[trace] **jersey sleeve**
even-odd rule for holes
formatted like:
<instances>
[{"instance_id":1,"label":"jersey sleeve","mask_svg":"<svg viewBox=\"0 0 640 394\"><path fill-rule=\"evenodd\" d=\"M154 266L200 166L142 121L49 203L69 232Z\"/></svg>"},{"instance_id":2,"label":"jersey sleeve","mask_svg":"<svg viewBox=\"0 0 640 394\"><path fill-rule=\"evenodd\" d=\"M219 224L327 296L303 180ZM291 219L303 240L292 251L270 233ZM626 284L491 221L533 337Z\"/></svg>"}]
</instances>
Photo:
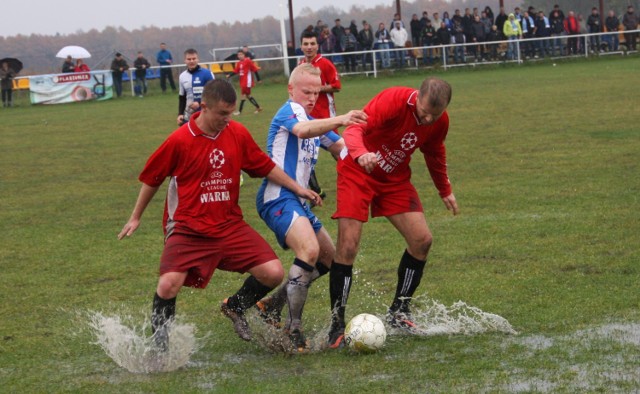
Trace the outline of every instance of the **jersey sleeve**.
<instances>
[{"instance_id":1,"label":"jersey sleeve","mask_svg":"<svg viewBox=\"0 0 640 394\"><path fill-rule=\"evenodd\" d=\"M420 149L424 156L427 167L434 184L438 190L440 197L446 197L452 193L451 185L447 173L446 150L444 143L449 127L449 119L446 111L434 125L436 130L431 137L424 142Z\"/></svg>"},{"instance_id":2,"label":"jersey sleeve","mask_svg":"<svg viewBox=\"0 0 640 394\"><path fill-rule=\"evenodd\" d=\"M252 178L267 176L275 166L275 164L267 154L262 151L246 128L238 123L236 123L237 128L233 131L239 133L241 147L243 151L242 166L242 170L246 172Z\"/></svg>"},{"instance_id":3,"label":"jersey sleeve","mask_svg":"<svg viewBox=\"0 0 640 394\"><path fill-rule=\"evenodd\" d=\"M341 82L339 78L339 75L335 66L331 61L327 59L327 61L322 64L322 73L326 83L330 85L335 89L341 90Z\"/></svg>"},{"instance_id":4,"label":"jersey sleeve","mask_svg":"<svg viewBox=\"0 0 640 394\"><path fill-rule=\"evenodd\" d=\"M172 175L176 164L179 158L179 147L177 141L177 137L175 131L149 158L143 170L139 176L139 180L143 183L153 187L157 187L161 185L168 176Z\"/></svg>"},{"instance_id":5,"label":"jersey sleeve","mask_svg":"<svg viewBox=\"0 0 640 394\"><path fill-rule=\"evenodd\" d=\"M320 145L322 148L327 149L340 140L341 136L334 131L330 131L325 134L320 136Z\"/></svg>"}]
</instances>

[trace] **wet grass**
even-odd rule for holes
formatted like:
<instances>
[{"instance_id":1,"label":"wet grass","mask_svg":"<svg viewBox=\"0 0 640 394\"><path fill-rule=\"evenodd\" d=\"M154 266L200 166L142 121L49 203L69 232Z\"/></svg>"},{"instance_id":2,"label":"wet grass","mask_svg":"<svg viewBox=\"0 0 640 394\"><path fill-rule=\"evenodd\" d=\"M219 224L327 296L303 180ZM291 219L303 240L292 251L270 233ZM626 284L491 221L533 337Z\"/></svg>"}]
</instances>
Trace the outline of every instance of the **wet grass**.
<instances>
[{"instance_id":1,"label":"wet grass","mask_svg":"<svg viewBox=\"0 0 640 394\"><path fill-rule=\"evenodd\" d=\"M184 290L178 299L178 313L184 321L195 325L201 346L184 369L163 374L133 374L119 367L101 350L82 315L82 311L129 314L142 321L151 304L162 245L162 192L150 205L134 238L119 243L115 237L132 210L139 186L137 176L148 156L174 128L178 98L155 91L145 99L127 98L107 102L31 107L21 93L16 108L0 111L1 220L5 227L0 250L0 294L0 387L6 392L335 392L341 390L376 392L624 392L640 390L637 361L640 356L638 298L639 164L640 138L637 80L639 57L587 61L450 71L438 75L448 80L454 87L448 148L449 174L463 213L455 219L445 210L419 156L414 156L412 173L436 240L419 294L450 306L458 300L506 318L520 334L512 337L495 331L472 336L390 337L384 351L367 356L325 351L296 358L273 354L258 344L241 342L217 310L219 302L240 286L242 276L218 271L206 291ZM348 314L383 313L395 289L395 270L403 249L403 241L384 220L372 220L365 228ZM381 79L347 78L337 98L339 112L361 107L378 91L392 85L417 86L426 73L394 74ZM263 146L269 121L287 95L284 85L266 82L253 91L265 110L261 115L244 114L240 118ZM311 290L305 313L309 335L320 335L329 322L327 279L321 279ZM330 199L317 213L334 237L335 166L325 154L317 171ZM241 201L246 218L276 247L275 239L258 219L253 203L259 181L245 178ZM276 249L288 268L293 255Z\"/></svg>"}]
</instances>

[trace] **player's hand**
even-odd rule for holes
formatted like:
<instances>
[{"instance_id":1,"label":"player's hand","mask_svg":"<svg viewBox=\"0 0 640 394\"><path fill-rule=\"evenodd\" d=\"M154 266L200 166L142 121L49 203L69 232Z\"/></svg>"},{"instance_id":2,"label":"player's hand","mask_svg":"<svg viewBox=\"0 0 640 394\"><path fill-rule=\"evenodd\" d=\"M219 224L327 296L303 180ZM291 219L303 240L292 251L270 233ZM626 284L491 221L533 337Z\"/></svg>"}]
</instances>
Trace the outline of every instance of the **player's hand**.
<instances>
[{"instance_id":1,"label":"player's hand","mask_svg":"<svg viewBox=\"0 0 640 394\"><path fill-rule=\"evenodd\" d=\"M118 240L122 240L125 236L128 237L132 235L136 230L141 222L138 220L130 219L128 223L127 222L121 231L118 235Z\"/></svg>"},{"instance_id":2,"label":"player's hand","mask_svg":"<svg viewBox=\"0 0 640 394\"><path fill-rule=\"evenodd\" d=\"M446 207L450 212L451 210L453 214L456 215L459 213L459 210L455 196L454 197L453 193L448 196L442 198L443 201Z\"/></svg>"},{"instance_id":3,"label":"player's hand","mask_svg":"<svg viewBox=\"0 0 640 394\"><path fill-rule=\"evenodd\" d=\"M310 201L315 205L317 206L321 206L323 205L323 201L321 197L315 192L309 189L302 189L298 194L298 196L306 199Z\"/></svg>"},{"instance_id":4,"label":"player's hand","mask_svg":"<svg viewBox=\"0 0 640 394\"><path fill-rule=\"evenodd\" d=\"M377 165L377 161L376 154L371 152L370 152L363 155L359 156L356 160L359 165L368 173L371 173Z\"/></svg>"},{"instance_id":5,"label":"player's hand","mask_svg":"<svg viewBox=\"0 0 640 394\"><path fill-rule=\"evenodd\" d=\"M177 122L178 126L181 126L184 119L184 116L183 115L179 115L177 118Z\"/></svg>"},{"instance_id":6,"label":"player's hand","mask_svg":"<svg viewBox=\"0 0 640 394\"><path fill-rule=\"evenodd\" d=\"M353 124L366 124L368 116L364 111L358 110L351 110L347 114L343 115L342 125L347 126Z\"/></svg>"}]
</instances>

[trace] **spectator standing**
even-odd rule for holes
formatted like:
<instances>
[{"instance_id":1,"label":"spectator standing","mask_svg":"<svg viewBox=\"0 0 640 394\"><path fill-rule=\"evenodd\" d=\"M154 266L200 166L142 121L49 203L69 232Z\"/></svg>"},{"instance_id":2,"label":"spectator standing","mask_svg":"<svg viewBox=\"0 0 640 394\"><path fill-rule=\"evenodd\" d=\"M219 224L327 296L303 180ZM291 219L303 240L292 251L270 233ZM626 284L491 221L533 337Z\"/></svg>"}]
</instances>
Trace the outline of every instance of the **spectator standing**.
<instances>
[{"instance_id":1,"label":"spectator standing","mask_svg":"<svg viewBox=\"0 0 640 394\"><path fill-rule=\"evenodd\" d=\"M256 107L255 114L262 112L262 108L251 94L251 89L254 85L254 81L253 74L257 72L259 69L251 59L245 55L245 53L242 49L237 52L238 63L237 61L233 72L227 75L227 80L234 75L239 75L239 82L241 93L241 102L238 110L234 112L234 115L240 115L243 109L246 99Z\"/></svg>"},{"instance_id":2,"label":"spectator standing","mask_svg":"<svg viewBox=\"0 0 640 394\"><path fill-rule=\"evenodd\" d=\"M437 37L437 33L436 29L432 25L431 20L428 20L426 25L422 31L421 37L421 44L424 48L423 49L423 61L425 65L429 65L433 64L434 60L434 47Z\"/></svg>"},{"instance_id":3,"label":"spectator standing","mask_svg":"<svg viewBox=\"0 0 640 394\"><path fill-rule=\"evenodd\" d=\"M142 97L147 94L148 88L146 79L147 69L152 66L147 59L146 59L141 51L138 51L137 56L133 63L135 70L135 86L134 90L138 97Z\"/></svg>"},{"instance_id":4,"label":"spectator standing","mask_svg":"<svg viewBox=\"0 0 640 394\"><path fill-rule=\"evenodd\" d=\"M76 61L76 65L74 69L74 72L78 73L81 72L90 72L90 68L84 63L83 59L77 59Z\"/></svg>"},{"instance_id":5,"label":"spectator standing","mask_svg":"<svg viewBox=\"0 0 640 394\"><path fill-rule=\"evenodd\" d=\"M619 43L618 33L619 29L620 22L614 11L610 10L607 17L605 21L605 25L607 32L611 33L604 36L605 41L607 42L609 51L618 51Z\"/></svg>"},{"instance_id":6,"label":"spectator standing","mask_svg":"<svg viewBox=\"0 0 640 394\"><path fill-rule=\"evenodd\" d=\"M578 39L576 36L580 34L580 24L577 17L575 15L574 11L570 11L567 17L564 22L565 30L568 35L568 44L567 55L578 55Z\"/></svg>"},{"instance_id":7,"label":"spectator standing","mask_svg":"<svg viewBox=\"0 0 640 394\"><path fill-rule=\"evenodd\" d=\"M63 63L61 70L62 73L71 73L75 72L75 65L73 61L73 59L69 54L69 57L68 55Z\"/></svg>"},{"instance_id":8,"label":"spectator standing","mask_svg":"<svg viewBox=\"0 0 640 394\"><path fill-rule=\"evenodd\" d=\"M454 19L454 26L452 30L453 40L455 43L453 56L455 64L462 63L466 63L465 52L465 48L464 46L466 38L464 33L464 29L461 22L461 18L459 19Z\"/></svg>"},{"instance_id":9,"label":"spectator standing","mask_svg":"<svg viewBox=\"0 0 640 394\"><path fill-rule=\"evenodd\" d=\"M318 38L319 52L325 54L332 54L335 50L336 41L335 37L327 26L324 26L321 34Z\"/></svg>"},{"instance_id":10,"label":"spectator standing","mask_svg":"<svg viewBox=\"0 0 640 394\"><path fill-rule=\"evenodd\" d=\"M202 68L199 64L199 57L198 53L195 49L189 48L184 53L184 59L187 69L180 74L179 79L179 102L177 122L179 126L189 121L191 115L201 110L202 92L207 82L216 78L210 70Z\"/></svg>"},{"instance_id":11,"label":"spectator standing","mask_svg":"<svg viewBox=\"0 0 640 394\"><path fill-rule=\"evenodd\" d=\"M358 36L358 30L357 25L355 20L351 20L349 27L352 34L357 38Z\"/></svg>"},{"instance_id":12,"label":"spectator standing","mask_svg":"<svg viewBox=\"0 0 640 394\"><path fill-rule=\"evenodd\" d=\"M622 23L624 26L626 31L629 31L638 29L639 21L638 16L635 14L633 6L628 6L627 11L623 17ZM636 50L638 33L636 32L624 33L627 50Z\"/></svg>"},{"instance_id":13,"label":"spectator standing","mask_svg":"<svg viewBox=\"0 0 640 394\"><path fill-rule=\"evenodd\" d=\"M401 27L405 28L405 24L404 23L401 19L401 17L399 13L395 13L393 17L393 19L390 24L391 28L393 28L394 27L396 22L400 22L401 26Z\"/></svg>"},{"instance_id":14,"label":"spectator standing","mask_svg":"<svg viewBox=\"0 0 640 394\"><path fill-rule=\"evenodd\" d=\"M495 23L501 39L506 38L504 35L504 25L508 19L508 15L505 12L504 7L500 7L499 12L500 13L496 16Z\"/></svg>"},{"instance_id":15,"label":"spectator standing","mask_svg":"<svg viewBox=\"0 0 640 394\"><path fill-rule=\"evenodd\" d=\"M547 38L538 41L539 54L543 57L546 55L552 55L553 51L553 44L550 38L552 33L551 23L550 23L549 19L545 16L543 11L539 11L537 19L536 18L535 36L539 38Z\"/></svg>"},{"instance_id":16,"label":"spectator standing","mask_svg":"<svg viewBox=\"0 0 640 394\"><path fill-rule=\"evenodd\" d=\"M485 15L486 13L487 18L489 18L491 22L491 25L493 25L495 21L495 17L491 7L487 6L486 6L484 10ZM491 29L491 26L490 27Z\"/></svg>"},{"instance_id":17,"label":"spectator standing","mask_svg":"<svg viewBox=\"0 0 640 394\"><path fill-rule=\"evenodd\" d=\"M442 22L444 22L446 26L447 29L451 32L451 31L453 27L453 22L449 15L449 14L446 10L443 14Z\"/></svg>"},{"instance_id":18,"label":"spectator standing","mask_svg":"<svg viewBox=\"0 0 640 394\"><path fill-rule=\"evenodd\" d=\"M411 37L413 46L416 47L420 46L421 38L421 34L423 29L426 24L423 26L420 19L419 19L417 14L414 13L410 22Z\"/></svg>"},{"instance_id":19,"label":"spectator standing","mask_svg":"<svg viewBox=\"0 0 640 394\"><path fill-rule=\"evenodd\" d=\"M474 20L473 16L471 12L470 8L465 8L465 13L462 17L462 25L464 30L465 38L465 42L469 43L473 41L472 32L472 27ZM474 53L474 49L471 47L467 47L467 49Z\"/></svg>"},{"instance_id":20,"label":"spectator standing","mask_svg":"<svg viewBox=\"0 0 640 394\"><path fill-rule=\"evenodd\" d=\"M522 30L520 25L515 18L515 14L511 13L508 18L504 25L503 33L509 42L508 43L507 60L515 60L517 57L517 40L522 39Z\"/></svg>"},{"instance_id":21,"label":"spectator standing","mask_svg":"<svg viewBox=\"0 0 640 394\"><path fill-rule=\"evenodd\" d=\"M475 61L485 61L484 44L483 44L486 39L485 26L482 22L479 15L475 15L471 28L471 32L472 42L477 44L470 47L475 58Z\"/></svg>"},{"instance_id":22,"label":"spectator standing","mask_svg":"<svg viewBox=\"0 0 640 394\"><path fill-rule=\"evenodd\" d=\"M8 62L4 61L0 66L0 85L3 107L12 107L12 100L13 80L17 74L10 66Z\"/></svg>"},{"instance_id":23,"label":"spectator standing","mask_svg":"<svg viewBox=\"0 0 640 394\"><path fill-rule=\"evenodd\" d=\"M449 46L451 43L451 34L450 30L447 25L447 23L443 20L440 25L440 27L437 31L437 40L439 44L443 46L441 49L441 54L443 64L448 61Z\"/></svg>"},{"instance_id":24,"label":"spectator standing","mask_svg":"<svg viewBox=\"0 0 640 394\"><path fill-rule=\"evenodd\" d=\"M375 34L376 42L376 46L379 52L383 69L384 68L389 68L390 66L389 44L390 40L390 36L388 31L385 27L384 23L379 23L379 27Z\"/></svg>"},{"instance_id":25,"label":"spectator standing","mask_svg":"<svg viewBox=\"0 0 640 394\"><path fill-rule=\"evenodd\" d=\"M487 35L487 41L491 43L488 44L488 48L489 56L491 60L498 60L498 46L499 44L494 41L499 41L501 36L497 29L497 25L493 24L491 29Z\"/></svg>"},{"instance_id":26,"label":"spectator standing","mask_svg":"<svg viewBox=\"0 0 640 394\"><path fill-rule=\"evenodd\" d=\"M344 54L343 57L345 65L346 72L355 72L357 65L357 55L350 52L356 52L358 43L356 36L351 32L351 27L346 27L340 43L341 50Z\"/></svg>"},{"instance_id":27,"label":"spectator standing","mask_svg":"<svg viewBox=\"0 0 640 394\"><path fill-rule=\"evenodd\" d=\"M359 45L362 50L369 51L373 49L374 37L370 24L365 20L363 23L363 29L359 31L358 38ZM364 70L367 64L372 64L372 54L368 52L362 55L362 64Z\"/></svg>"},{"instance_id":28,"label":"spectator standing","mask_svg":"<svg viewBox=\"0 0 640 394\"><path fill-rule=\"evenodd\" d=\"M340 45L342 38L342 37L345 33L345 28L341 25L341 21L338 17L335 21L334 27L332 27L331 32L335 38L334 48L334 52L338 53L342 51Z\"/></svg>"},{"instance_id":29,"label":"spectator standing","mask_svg":"<svg viewBox=\"0 0 640 394\"><path fill-rule=\"evenodd\" d=\"M175 130L150 157L139 177L142 185L131 216L118 235L120 240L133 234L139 226L142 215L164 181L170 179L164 211L163 227L165 240L160 262L160 274L153 301L151 324L154 341L162 352L170 349L171 326L176 310L176 298L183 286L205 289L217 269L250 274L238 291L221 303L220 311L232 321L236 333L242 340L251 341L250 328L243 313L282 282L284 274L282 264L266 241L244 221L239 203L240 179L241 169L253 177L265 177L276 184L287 188L299 197L319 201L317 194L300 186L280 169L258 146L244 126L232 120L231 116L236 104L236 93L232 86L224 80L216 80L204 85L202 92L202 110L194 115L187 124Z\"/></svg>"},{"instance_id":30,"label":"spectator standing","mask_svg":"<svg viewBox=\"0 0 640 394\"><path fill-rule=\"evenodd\" d=\"M560 12L557 10L553 10L549 20L551 27L551 39L550 43L552 56L555 56L556 48L558 52L558 56L562 56L563 52L562 43L562 36L566 33L564 27L564 18L560 16Z\"/></svg>"},{"instance_id":31,"label":"spectator standing","mask_svg":"<svg viewBox=\"0 0 640 394\"><path fill-rule=\"evenodd\" d=\"M165 93L167 88L166 83L168 79L168 81L172 90L174 93L176 89L173 77L173 70L171 67L173 63L172 55L170 51L165 48L167 48L165 43L160 43L160 50L156 56L157 63L161 66L160 71L160 86L163 93Z\"/></svg>"},{"instance_id":32,"label":"spectator standing","mask_svg":"<svg viewBox=\"0 0 640 394\"><path fill-rule=\"evenodd\" d=\"M591 33L600 33L602 29L601 28L601 20L599 12L597 8L593 6L592 11L587 20L588 32ZM600 36L598 35L588 37L590 40L591 52L593 53L601 51L600 44Z\"/></svg>"},{"instance_id":33,"label":"spectator standing","mask_svg":"<svg viewBox=\"0 0 640 394\"><path fill-rule=\"evenodd\" d=\"M393 41L395 51L394 51L396 59L397 66L401 68L405 66L405 45L408 39L408 34L406 30L402 25L400 21L396 21L393 29L389 32L392 43Z\"/></svg>"},{"instance_id":34,"label":"spectator standing","mask_svg":"<svg viewBox=\"0 0 640 394\"><path fill-rule=\"evenodd\" d=\"M442 20L440 17L438 12L434 12L432 15L431 22L432 20L432 26L437 29L436 30L440 27Z\"/></svg>"},{"instance_id":35,"label":"spectator standing","mask_svg":"<svg viewBox=\"0 0 640 394\"><path fill-rule=\"evenodd\" d=\"M111 64L110 68L112 73L113 79L113 84L117 97L121 97L122 93L122 84L123 74L130 68L126 61L123 57L121 53L117 52Z\"/></svg>"},{"instance_id":36,"label":"spectator standing","mask_svg":"<svg viewBox=\"0 0 640 394\"><path fill-rule=\"evenodd\" d=\"M314 28L314 32L316 33L317 37L320 37L320 35L322 32L324 28L324 24L322 20L317 20L317 22Z\"/></svg>"}]
</instances>

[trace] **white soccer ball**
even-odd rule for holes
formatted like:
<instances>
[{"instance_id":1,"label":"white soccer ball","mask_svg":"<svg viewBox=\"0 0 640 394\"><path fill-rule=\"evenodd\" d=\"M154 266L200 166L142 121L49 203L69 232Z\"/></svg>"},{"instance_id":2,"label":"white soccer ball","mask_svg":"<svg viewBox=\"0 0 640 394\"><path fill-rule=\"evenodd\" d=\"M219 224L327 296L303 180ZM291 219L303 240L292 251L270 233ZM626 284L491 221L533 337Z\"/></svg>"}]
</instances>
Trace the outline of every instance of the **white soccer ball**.
<instances>
[{"instance_id":1,"label":"white soccer ball","mask_svg":"<svg viewBox=\"0 0 640 394\"><path fill-rule=\"evenodd\" d=\"M377 317L371 314L364 313L356 316L347 324L345 331L345 342L349 348L359 352L375 352L383 347L386 339L386 330L382 321Z\"/></svg>"}]
</instances>

